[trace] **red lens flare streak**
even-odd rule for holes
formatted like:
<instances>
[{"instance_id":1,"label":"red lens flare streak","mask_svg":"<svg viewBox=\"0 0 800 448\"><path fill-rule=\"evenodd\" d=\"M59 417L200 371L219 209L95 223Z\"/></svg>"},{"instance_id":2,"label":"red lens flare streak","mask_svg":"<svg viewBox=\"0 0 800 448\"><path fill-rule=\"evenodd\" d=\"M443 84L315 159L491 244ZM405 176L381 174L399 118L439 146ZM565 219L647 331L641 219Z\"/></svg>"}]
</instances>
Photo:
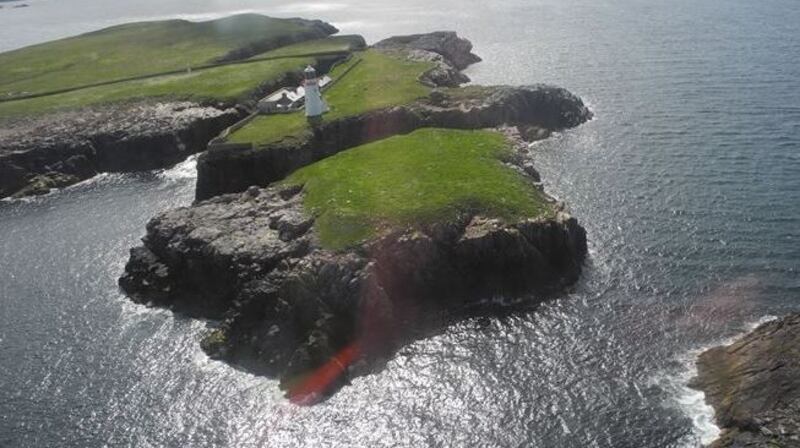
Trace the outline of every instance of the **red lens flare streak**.
<instances>
[{"instance_id":1,"label":"red lens flare streak","mask_svg":"<svg viewBox=\"0 0 800 448\"><path fill-rule=\"evenodd\" d=\"M354 342L341 350L328 361L313 372L299 384L289 390L288 395L289 400L294 404L303 405L314 404L341 376L345 374L347 367L357 359L360 353L359 344Z\"/></svg>"}]
</instances>

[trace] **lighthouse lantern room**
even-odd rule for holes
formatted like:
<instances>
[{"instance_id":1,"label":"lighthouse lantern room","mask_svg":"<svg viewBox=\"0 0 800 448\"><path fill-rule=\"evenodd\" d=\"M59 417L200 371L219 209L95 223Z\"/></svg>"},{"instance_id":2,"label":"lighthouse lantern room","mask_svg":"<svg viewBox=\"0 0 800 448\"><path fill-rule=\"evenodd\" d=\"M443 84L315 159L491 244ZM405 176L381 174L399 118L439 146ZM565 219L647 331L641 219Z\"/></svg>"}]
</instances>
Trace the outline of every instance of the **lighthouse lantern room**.
<instances>
[{"instance_id":1,"label":"lighthouse lantern room","mask_svg":"<svg viewBox=\"0 0 800 448\"><path fill-rule=\"evenodd\" d=\"M328 111L328 106L323 100L320 88L319 81L317 77L316 71L310 64L304 71L305 109L306 117L311 118L316 118L321 117L322 114Z\"/></svg>"}]
</instances>

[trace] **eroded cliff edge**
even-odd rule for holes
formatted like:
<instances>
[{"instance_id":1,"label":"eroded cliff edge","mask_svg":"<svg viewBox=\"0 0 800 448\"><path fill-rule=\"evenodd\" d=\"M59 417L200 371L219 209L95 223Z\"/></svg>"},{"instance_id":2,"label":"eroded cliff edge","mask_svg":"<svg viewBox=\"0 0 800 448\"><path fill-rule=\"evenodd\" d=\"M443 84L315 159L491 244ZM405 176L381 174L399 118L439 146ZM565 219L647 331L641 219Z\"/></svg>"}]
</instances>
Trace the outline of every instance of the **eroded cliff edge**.
<instances>
[{"instance_id":1,"label":"eroded cliff edge","mask_svg":"<svg viewBox=\"0 0 800 448\"><path fill-rule=\"evenodd\" d=\"M240 365L255 373L279 377L290 397L313 401L336 389L346 378L366 373L408 339L465 314L496 309L491 297L511 299L534 292L535 304L578 280L587 249L585 230L554 200L546 196L546 212L526 219L506 220L484 214L482 209L463 208L456 218L415 225L389 226L364 241L337 249L326 247L315 228L319 217L304 205L304 186L277 182L294 171L344 150L425 128L492 129L505 135L511 150L501 162L524 177L531 188L541 188L526 140L544 139L552 132L576 126L591 118L591 113L577 96L553 86L446 88L460 79L456 66L478 60L471 52L472 45L450 33L397 38L385 44L386 50L404 52L410 57L440 62L422 80L443 86L419 101L329 122L266 146L244 149L236 147L207 151L199 160L196 204L161 214L149 222L142 246L134 248L119 284L132 300L220 320L220 325L203 340L203 347L211 356Z\"/></svg>"},{"instance_id":2,"label":"eroded cliff edge","mask_svg":"<svg viewBox=\"0 0 800 448\"><path fill-rule=\"evenodd\" d=\"M203 149L210 139L242 117L242 112L234 108L206 106L190 102L170 102L154 103L145 102L135 104L111 105L54 113L41 117L10 120L0 127L0 198L11 196L17 197L48 193L50 189L63 187L89 178L101 172L126 172L148 170L170 166Z\"/></svg>"},{"instance_id":3,"label":"eroded cliff edge","mask_svg":"<svg viewBox=\"0 0 800 448\"><path fill-rule=\"evenodd\" d=\"M713 348L701 354L697 362L698 376L692 381L692 386L705 392L707 402L714 408L717 423L722 429L721 437L710 446L715 447L800 447L800 314L793 314L783 318L765 323L731 345Z\"/></svg>"}]
</instances>

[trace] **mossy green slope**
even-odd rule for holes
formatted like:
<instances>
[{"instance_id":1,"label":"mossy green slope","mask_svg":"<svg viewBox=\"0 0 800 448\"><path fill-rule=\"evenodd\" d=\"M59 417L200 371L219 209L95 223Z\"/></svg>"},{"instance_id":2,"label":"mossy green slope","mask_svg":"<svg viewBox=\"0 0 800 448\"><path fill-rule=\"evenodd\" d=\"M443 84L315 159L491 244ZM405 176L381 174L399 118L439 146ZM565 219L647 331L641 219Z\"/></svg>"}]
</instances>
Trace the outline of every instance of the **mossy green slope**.
<instances>
[{"instance_id":1,"label":"mossy green slope","mask_svg":"<svg viewBox=\"0 0 800 448\"><path fill-rule=\"evenodd\" d=\"M552 208L526 176L503 164L502 159L510 150L505 137L497 132L433 129L422 129L407 135L397 136L348 150L299 170L283 182L290 185L304 184L305 207L317 216L315 228L323 245L333 249L345 248L377 234L385 227L414 226L453 220L463 213L472 213L513 221L518 219L553 214Z\"/></svg>"},{"instance_id":2,"label":"mossy green slope","mask_svg":"<svg viewBox=\"0 0 800 448\"><path fill-rule=\"evenodd\" d=\"M330 107L330 112L324 115L324 120L330 121L345 117L358 115L370 111L392 106L406 104L427 95L430 89L418 81L419 76L432 67L432 63L410 61L400 57L391 56L374 50L369 50L354 55L351 63L338 66L330 75L335 79L341 75L353 64L352 69L348 71L344 77L323 94ZM292 114L259 116L229 137L230 142L243 143L252 143L257 146L267 144L302 132L309 127L302 112Z\"/></svg>"},{"instance_id":3,"label":"mossy green slope","mask_svg":"<svg viewBox=\"0 0 800 448\"><path fill-rule=\"evenodd\" d=\"M316 39L286 46L253 57L250 59L261 59L261 58L314 55L324 53L349 52L359 50L363 43L363 38L358 35L340 35L336 36L332 36L322 39Z\"/></svg>"},{"instance_id":4,"label":"mossy green slope","mask_svg":"<svg viewBox=\"0 0 800 448\"><path fill-rule=\"evenodd\" d=\"M313 58L287 58L223 66L176 75L170 75L82 89L60 94L49 95L28 99L0 102L0 118L5 118L49 112L108 103L146 99L156 99L233 102L247 96L261 84L277 78L290 71L298 71L313 62Z\"/></svg>"},{"instance_id":5,"label":"mossy green slope","mask_svg":"<svg viewBox=\"0 0 800 448\"><path fill-rule=\"evenodd\" d=\"M125 24L73 37L24 48L0 54L0 97L46 92L136 76L161 73L209 63L233 50L283 36L295 35L309 30L309 26L296 21L272 18L255 14L243 14L205 22L192 22L184 20L171 20Z\"/></svg>"}]
</instances>

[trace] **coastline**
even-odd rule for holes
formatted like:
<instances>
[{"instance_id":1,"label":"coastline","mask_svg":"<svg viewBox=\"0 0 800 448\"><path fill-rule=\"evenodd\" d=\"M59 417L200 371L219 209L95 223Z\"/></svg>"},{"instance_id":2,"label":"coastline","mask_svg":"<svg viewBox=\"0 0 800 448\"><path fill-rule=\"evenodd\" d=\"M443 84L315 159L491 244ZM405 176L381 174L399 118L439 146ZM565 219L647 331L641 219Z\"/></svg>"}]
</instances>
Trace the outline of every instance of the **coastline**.
<instances>
[{"instance_id":1,"label":"coastline","mask_svg":"<svg viewBox=\"0 0 800 448\"><path fill-rule=\"evenodd\" d=\"M124 86L141 80L119 81L122 95L105 86L81 88L87 73L73 70L75 90L49 95L52 87L42 80L5 84L6 93L23 97L4 102L0 111L13 117L1 140L3 180L0 196L40 194L107 172L141 171L173 165L200 151L212 140L262 138L248 145L213 145L197 159L196 204L160 214L149 222L143 246L133 248L119 285L134 301L220 322L201 342L207 354L262 375L278 377L291 400L311 405L333 394L351 377L365 374L415 335L472 313L493 313L496 306L484 298L534 293L536 302L560 294L578 279L587 250L586 232L561 204L545 193L529 153L529 143L587 122L593 115L578 96L555 86L460 86L470 80L460 70L480 61L469 41L450 31L391 37L366 48L358 36L309 40L309 35L335 33L335 28L318 21L272 19L247 14L218 21L250 24L279 23L299 31L252 40L246 32L233 35L241 43L212 60L237 61L270 49L288 57L261 57L272 69L269 79L248 77L235 86L236 98L219 86L218 101L129 100ZM307 123L301 114L263 115L214 137L257 108L256 100L269 91L298 83L297 65L314 61L336 78L326 93L334 108L320 123ZM192 74L147 76L155 95L186 80L206 89L216 70L231 76L227 66ZM120 32L140 32L138 23L98 31L115 39ZM32 123L12 114L42 109L48 112ZM62 97L82 106L65 113L53 99ZM337 61L356 53L359 58L347 67L334 68ZM34 51L51 52L72 42L68 39ZM144 68L133 66L110 76L135 75ZM96 45L92 33L74 38L88 46ZM233 67L245 75L261 62ZM151 23L172 37L171 23ZM174 23L192 29L208 24ZM160 45L143 51L165 51ZM342 48L331 58L329 48Z\"/></svg>"},{"instance_id":2,"label":"coastline","mask_svg":"<svg viewBox=\"0 0 800 448\"><path fill-rule=\"evenodd\" d=\"M800 353L796 348L800 333L800 317L797 313L778 318L769 315L753 323L745 333L703 350L696 359L697 373L688 386L704 393L706 402L714 409L714 418L720 430L719 437L708 446L715 448L745 446L794 446L800 443L800 421L798 415L800 380L797 371L800 364Z\"/></svg>"}]
</instances>

